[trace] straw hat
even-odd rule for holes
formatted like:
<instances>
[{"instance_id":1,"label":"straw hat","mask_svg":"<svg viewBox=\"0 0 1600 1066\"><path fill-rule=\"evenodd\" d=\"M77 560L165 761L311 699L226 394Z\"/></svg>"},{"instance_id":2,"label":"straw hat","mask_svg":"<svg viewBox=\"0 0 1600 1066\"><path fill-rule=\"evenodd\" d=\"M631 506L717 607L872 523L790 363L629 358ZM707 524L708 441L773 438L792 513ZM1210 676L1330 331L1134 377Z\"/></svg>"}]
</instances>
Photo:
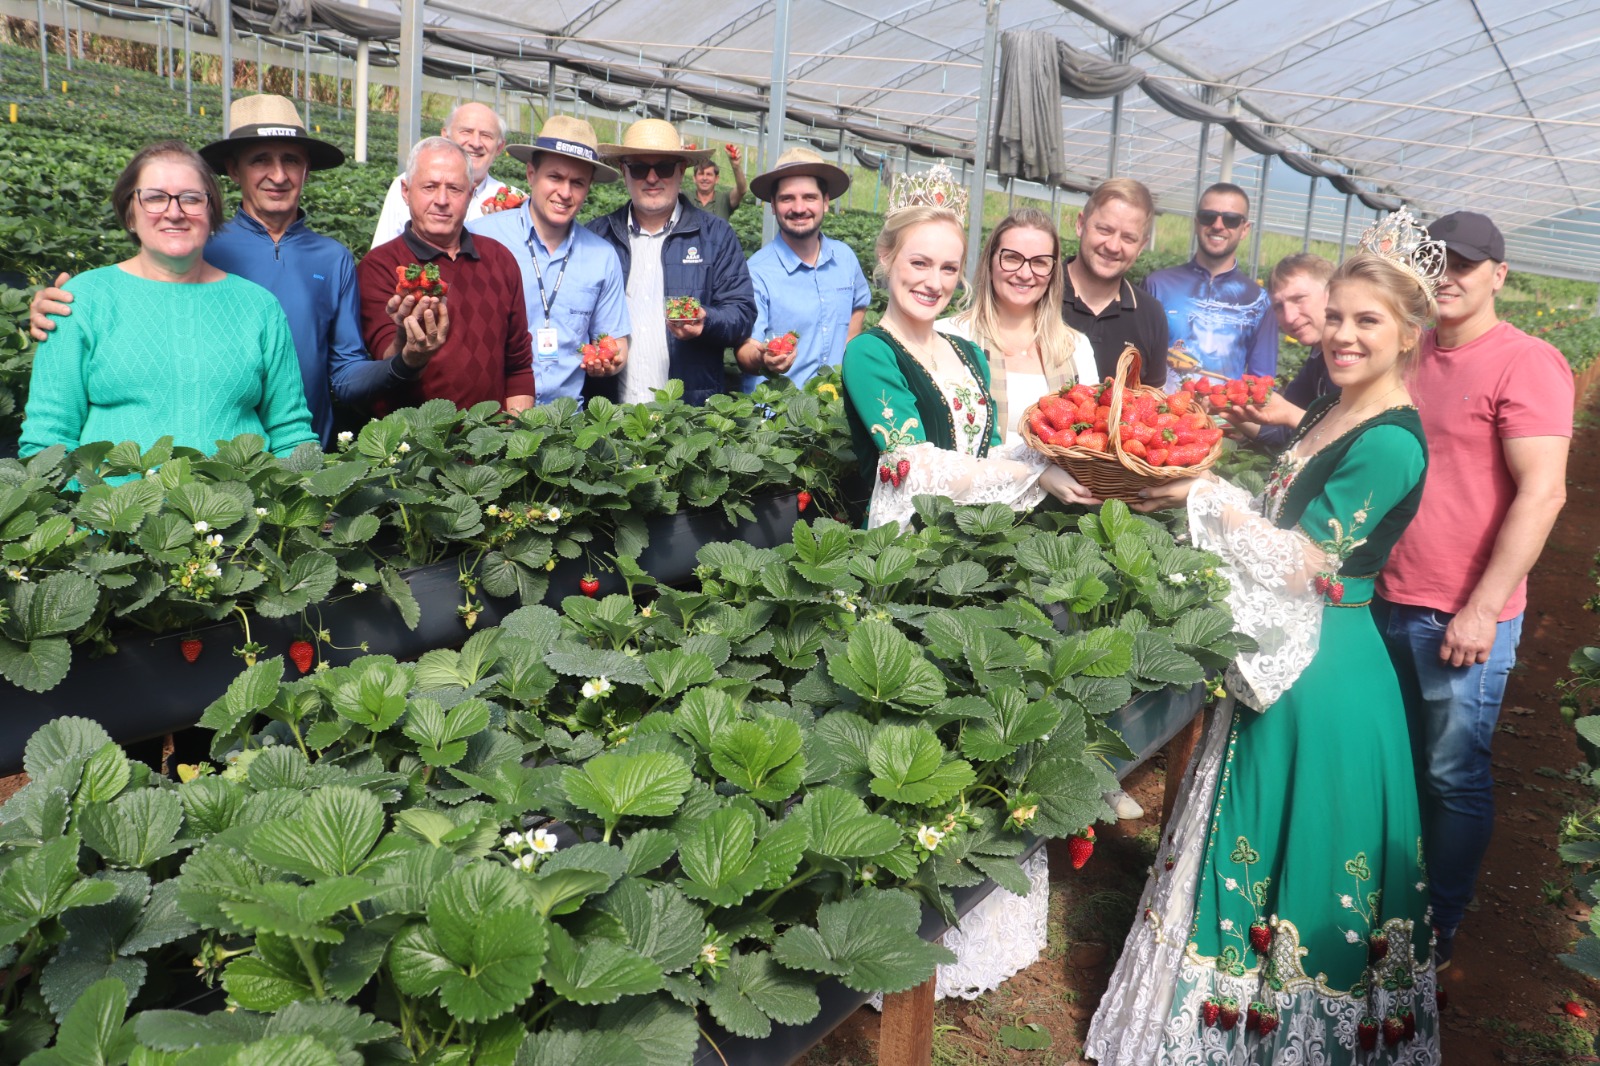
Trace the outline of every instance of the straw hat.
<instances>
[{"instance_id":1,"label":"straw hat","mask_svg":"<svg viewBox=\"0 0 1600 1066\"><path fill-rule=\"evenodd\" d=\"M621 144L600 144L598 150L602 158L615 159L637 155L664 155L680 157L687 164L699 165L710 161L714 149L697 149L685 147L677 130L671 123L661 119L647 118L632 123L624 132Z\"/></svg>"},{"instance_id":2,"label":"straw hat","mask_svg":"<svg viewBox=\"0 0 1600 1066\"><path fill-rule=\"evenodd\" d=\"M232 102L229 117L231 125L227 136L200 149L199 153L216 172L225 174L227 161L244 145L261 141L283 141L297 143L308 152L310 170L329 169L341 165L345 159L344 153L332 144L309 136L293 101L279 95L261 94L242 97Z\"/></svg>"},{"instance_id":3,"label":"straw hat","mask_svg":"<svg viewBox=\"0 0 1600 1066\"><path fill-rule=\"evenodd\" d=\"M571 116L555 115L549 118L540 130L533 144L509 144L506 150L514 158L525 163L531 162L535 153L546 152L560 155L591 164L594 168L593 183L607 183L616 181L620 175L617 170L599 161L597 137L589 122Z\"/></svg>"},{"instance_id":4,"label":"straw hat","mask_svg":"<svg viewBox=\"0 0 1600 1066\"><path fill-rule=\"evenodd\" d=\"M850 178L844 170L826 162L820 154L810 148L798 146L784 151L778 158L772 169L749 179L749 190L761 201L771 202L778 181L783 178L797 176L811 176L817 178L829 200L837 199L849 189Z\"/></svg>"}]
</instances>

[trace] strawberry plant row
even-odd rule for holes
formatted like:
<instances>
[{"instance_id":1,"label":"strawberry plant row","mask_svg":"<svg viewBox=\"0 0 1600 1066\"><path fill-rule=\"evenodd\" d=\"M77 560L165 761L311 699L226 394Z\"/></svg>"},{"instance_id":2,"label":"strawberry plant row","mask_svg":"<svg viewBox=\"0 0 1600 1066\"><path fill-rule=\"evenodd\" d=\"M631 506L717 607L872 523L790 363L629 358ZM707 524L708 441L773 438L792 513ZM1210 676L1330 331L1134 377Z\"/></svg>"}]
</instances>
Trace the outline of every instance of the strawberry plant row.
<instances>
[{"instance_id":1,"label":"strawberry plant row","mask_svg":"<svg viewBox=\"0 0 1600 1066\"><path fill-rule=\"evenodd\" d=\"M838 484L853 464L836 388L830 384L718 397L703 407L686 405L676 381L649 403L625 408L599 400L581 410L569 400L541 406L510 420L489 403L464 412L441 400L396 412L345 436L332 454L308 444L281 458L263 452L261 439L243 435L208 456L160 442L145 451L130 443L85 445L70 454L57 447L24 460L0 459L0 676L22 690L46 692L68 675L77 646L108 656L131 632L184 633L232 618L240 624L237 653L248 661L264 649L249 627L252 618L299 619L300 635L334 645L356 643L310 615L325 604L386 599L413 629L422 614L402 571L454 559L460 588L453 612L470 631L489 596L534 603L578 589L579 579L615 571L619 557L637 557L651 548L649 518L699 512L714 517L715 536L756 518L751 501L807 488L819 508L841 512Z\"/></svg>"}]
</instances>

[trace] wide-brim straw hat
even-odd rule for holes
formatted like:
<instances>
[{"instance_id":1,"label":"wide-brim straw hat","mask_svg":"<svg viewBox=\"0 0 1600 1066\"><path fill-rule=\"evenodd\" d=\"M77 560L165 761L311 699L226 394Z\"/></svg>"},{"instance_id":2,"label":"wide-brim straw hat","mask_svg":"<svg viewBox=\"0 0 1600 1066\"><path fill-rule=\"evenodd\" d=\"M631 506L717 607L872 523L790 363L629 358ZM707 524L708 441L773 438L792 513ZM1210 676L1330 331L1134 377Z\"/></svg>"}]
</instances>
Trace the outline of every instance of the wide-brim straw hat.
<instances>
[{"instance_id":1,"label":"wide-brim straw hat","mask_svg":"<svg viewBox=\"0 0 1600 1066\"><path fill-rule=\"evenodd\" d=\"M829 200L837 199L847 191L850 185L850 178L844 170L826 162L820 154L810 148L797 146L786 150L779 157L772 169L749 179L749 188L752 194L762 201L771 202L779 179L797 176L811 176L817 178Z\"/></svg>"},{"instance_id":2,"label":"wide-brim straw hat","mask_svg":"<svg viewBox=\"0 0 1600 1066\"><path fill-rule=\"evenodd\" d=\"M590 123L577 117L554 115L546 121L532 144L509 144L505 150L514 158L525 163L530 162L534 154L542 152L560 155L594 166L593 183L613 183L621 176L618 170L599 161L597 137Z\"/></svg>"},{"instance_id":3,"label":"wide-brim straw hat","mask_svg":"<svg viewBox=\"0 0 1600 1066\"><path fill-rule=\"evenodd\" d=\"M225 173L228 160L244 145L264 141L295 143L307 150L309 170L330 169L341 165L346 159L342 150L332 144L309 136L294 102L280 95L260 94L243 97L232 102L229 115L230 127L227 136L200 149L199 153L218 174Z\"/></svg>"},{"instance_id":4,"label":"wide-brim straw hat","mask_svg":"<svg viewBox=\"0 0 1600 1066\"><path fill-rule=\"evenodd\" d=\"M661 119L647 118L632 123L625 130L620 144L599 144L598 151L603 158L616 159L637 155L667 155L682 158L687 165L701 165L710 161L714 150L685 147L677 130L671 123Z\"/></svg>"}]
</instances>

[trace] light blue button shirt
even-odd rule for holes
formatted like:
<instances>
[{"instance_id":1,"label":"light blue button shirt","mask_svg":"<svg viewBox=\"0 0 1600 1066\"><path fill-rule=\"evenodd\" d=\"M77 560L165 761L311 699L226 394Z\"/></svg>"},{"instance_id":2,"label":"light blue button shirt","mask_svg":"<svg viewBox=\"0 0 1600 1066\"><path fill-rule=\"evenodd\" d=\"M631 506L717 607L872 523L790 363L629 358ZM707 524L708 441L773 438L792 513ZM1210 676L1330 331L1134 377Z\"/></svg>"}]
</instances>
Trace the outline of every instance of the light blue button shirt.
<instances>
[{"instance_id":1,"label":"light blue button shirt","mask_svg":"<svg viewBox=\"0 0 1600 1066\"><path fill-rule=\"evenodd\" d=\"M626 303L625 280L616 253L604 239L574 222L562 244L551 254L535 236L530 212L526 208L496 212L468 222L466 229L500 242L514 255L521 271L529 329L534 341L533 365L538 403L546 403L563 396L580 399L586 375L582 369L580 347L605 333L620 339L630 335L632 328ZM557 330L557 346L554 354L540 354L537 332L548 324ZM550 319L547 323L533 256L543 276L543 291L550 304Z\"/></svg>"},{"instance_id":2,"label":"light blue button shirt","mask_svg":"<svg viewBox=\"0 0 1600 1066\"><path fill-rule=\"evenodd\" d=\"M747 263L754 285L757 314L752 336L759 343L793 330L799 334L795 360L786 377L799 387L826 366L839 366L846 344L851 314L870 305L871 292L855 253L845 244L823 235L816 266L805 264L780 236L759 250ZM743 375L743 390L750 393L762 382L772 380L764 375Z\"/></svg>"}]
</instances>

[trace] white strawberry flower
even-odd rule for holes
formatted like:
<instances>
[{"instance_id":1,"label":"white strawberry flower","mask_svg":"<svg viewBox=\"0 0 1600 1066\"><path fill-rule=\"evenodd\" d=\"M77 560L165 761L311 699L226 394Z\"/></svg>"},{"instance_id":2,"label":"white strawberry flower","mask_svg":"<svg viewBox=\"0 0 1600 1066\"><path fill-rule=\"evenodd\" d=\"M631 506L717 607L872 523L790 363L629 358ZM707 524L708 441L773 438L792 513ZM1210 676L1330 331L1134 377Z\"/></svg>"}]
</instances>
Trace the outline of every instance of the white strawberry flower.
<instances>
[{"instance_id":1,"label":"white strawberry flower","mask_svg":"<svg viewBox=\"0 0 1600 1066\"><path fill-rule=\"evenodd\" d=\"M223 538L221 534L212 534L206 538L206 544L213 548L220 548L223 542Z\"/></svg>"},{"instance_id":2,"label":"white strawberry flower","mask_svg":"<svg viewBox=\"0 0 1600 1066\"><path fill-rule=\"evenodd\" d=\"M209 532L210 528L209 524L203 520L194 522L193 528L196 533L203 534Z\"/></svg>"},{"instance_id":3,"label":"white strawberry flower","mask_svg":"<svg viewBox=\"0 0 1600 1066\"><path fill-rule=\"evenodd\" d=\"M546 512L546 517L549 522L558 522L562 516L561 510L557 507L552 507Z\"/></svg>"},{"instance_id":4,"label":"white strawberry flower","mask_svg":"<svg viewBox=\"0 0 1600 1066\"><path fill-rule=\"evenodd\" d=\"M515 850L520 848L523 844L524 840L523 835L519 832L514 831L507 834L504 838L504 846L508 849Z\"/></svg>"},{"instance_id":5,"label":"white strawberry flower","mask_svg":"<svg viewBox=\"0 0 1600 1066\"><path fill-rule=\"evenodd\" d=\"M926 825L921 825L917 831L916 837L919 845L931 852L937 849L945 833Z\"/></svg>"},{"instance_id":6,"label":"white strawberry flower","mask_svg":"<svg viewBox=\"0 0 1600 1066\"><path fill-rule=\"evenodd\" d=\"M354 438L354 432L348 431L341 431L337 436L337 442L342 447L347 446L353 442Z\"/></svg>"},{"instance_id":7,"label":"white strawberry flower","mask_svg":"<svg viewBox=\"0 0 1600 1066\"><path fill-rule=\"evenodd\" d=\"M654 612L652 606L647 604L641 608L641 616L645 618L653 617Z\"/></svg>"},{"instance_id":8,"label":"white strawberry flower","mask_svg":"<svg viewBox=\"0 0 1600 1066\"><path fill-rule=\"evenodd\" d=\"M706 943L702 948L700 952L700 958L705 965L710 966L717 966L720 955L720 947L715 943Z\"/></svg>"},{"instance_id":9,"label":"white strawberry flower","mask_svg":"<svg viewBox=\"0 0 1600 1066\"><path fill-rule=\"evenodd\" d=\"M526 871L531 871L535 866L537 862L537 856L530 852L521 856L512 862L519 869Z\"/></svg>"},{"instance_id":10,"label":"white strawberry flower","mask_svg":"<svg viewBox=\"0 0 1600 1066\"><path fill-rule=\"evenodd\" d=\"M584 682L581 691L584 698L593 699L607 694L612 691L613 687L609 681L604 676Z\"/></svg>"},{"instance_id":11,"label":"white strawberry flower","mask_svg":"<svg viewBox=\"0 0 1600 1066\"><path fill-rule=\"evenodd\" d=\"M29 581L28 572L27 567L18 565L7 568L6 573L9 578L16 581L25 583Z\"/></svg>"},{"instance_id":12,"label":"white strawberry flower","mask_svg":"<svg viewBox=\"0 0 1600 1066\"><path fill-rule=\"evenodd\" d=\"M220 578L222 572L218 564L214 561L207 564L202 572L205 577L212 579Z\"/></svg>"},{"instance_id":13,"label":"white strawberry flower","mask_svg":"<svg viewBox=\"0 0 1600 1066\"><path fill-rule=\"evenodd\" d=\"M269 513L267 507L257 507L254 509L255 513L258 518L265 518Z\"/></svg>"},{"instance_id":14,"label":"white strawberry flower","mask_svg":"<svg viewBox=\"0 0 1600 1066\"><path fill-rule=\"evenodd\" d=\"M352 583L352 590L358 594L366 592L369 586L365 583L360 581L356 581Z\"/></svg>"},{"instance_id":15,"label":"white strawberry flower","mask_svg":"<svg viewBox=\"0 0 1600 1066\"><path fill-rule=\"evenodd\" d=\"M1180 572L1167 575L1167 580L1171 585L1180 586L1186 583L1187 579L1186 575Z\"/></svg>"},{"instance_id":16,"label":"white strawberry flower","mask_svg":"<svg viewBox=\"0 0 1600 1066\"><path fill-rule=\"evenodd\" d=\"M559 844L556 836L547 829L541 828L534 831L528 838L528 843L534 853L541 855L548 855L554 853L558 848Z\"/></svg>"},{"instance_id":17,"label":"white strawberry flower","mask_svg":"<svg viewBox=\"0 0 1600 1066\"><path fill-rule=\"evenodd\" d=\"M401 454L407 454L412 449L408 442L401 441L396 450Z\"/></svg>"},{"instance_id":18,"label":"white strawberry flower","mask_svg":"<svg viewBox=\"0 0 1600 1066\"><path fill-rule=\"evenodd\" d=\"M490 517L496 517L500 514L500 510L496 504L490 504L485 509L486 515Z\"/></svg>"}]
</instances>

